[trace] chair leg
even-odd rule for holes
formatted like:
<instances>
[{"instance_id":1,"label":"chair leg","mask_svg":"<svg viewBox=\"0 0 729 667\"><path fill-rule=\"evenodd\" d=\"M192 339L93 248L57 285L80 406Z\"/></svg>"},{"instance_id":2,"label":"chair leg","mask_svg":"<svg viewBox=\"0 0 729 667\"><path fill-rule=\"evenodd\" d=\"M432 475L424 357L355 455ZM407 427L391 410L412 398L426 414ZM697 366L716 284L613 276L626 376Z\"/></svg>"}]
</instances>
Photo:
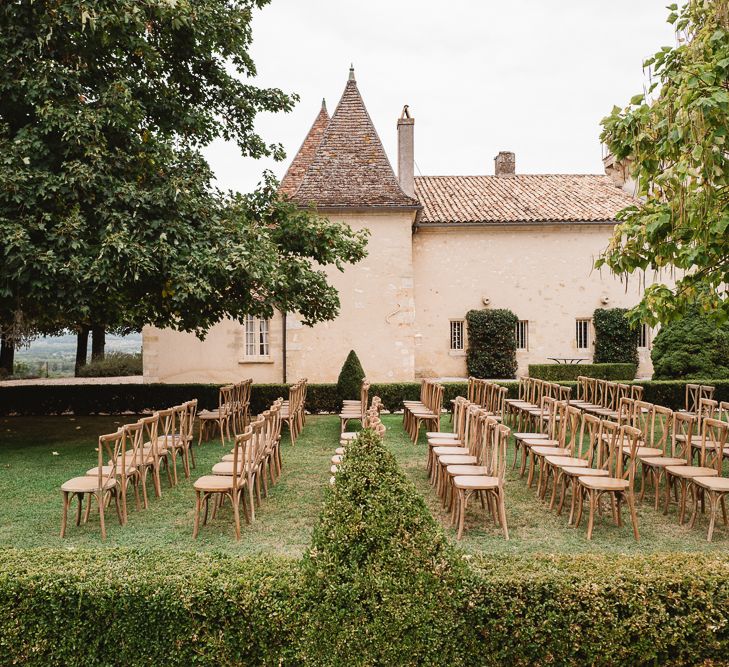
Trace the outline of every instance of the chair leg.
<instances>
[{"instance_id":1,"label":"chair leg","mask_svg":"<svg viewBox=\"0 0 729 667\"><path fill-rule=\"evenodd\" d=\"M459 505L458 528L457 536L457 540L461 540L462 536L465 522L465 518L467 499L464 489L458 489Z\"/></svg>"},{"instance_id":2,"label":"chair leg","mask_svg":"<svg viewBox=\"0 0 729 667\"><path fill-rule=\"evenodd\" d=\"M104 509L105 502L104 493L103 492L95 494L95 495L99 508L100 523L102 540L106 540L105 514L105 507ZM89 498L87 502L91 502L91 498Z\"/></svg>"},{"instance_id":3,"label":"chair leg","mask_svg":"<svg viewBox=\"0 0 729 667\"><path fill-rule=\"evenodd\" d=\"M62 504L63 502L62 517L60 535L61 538L64 538L67 524L67 517L69 502L69 495L67 491L62 491Z\"/></svg>"},{"instance_id":4,"label":"chair leg","mask_svg":"<svg viewBox=\"0 0 729 667\"><path fill-rule=\"evenodd\" d=\"M114 490L114 498L116 511L120 526L123 525L123 518L120 505L119 494L119 490L118 488Z\"/></svg>"},{"instance_id":5,"label":"chair leg","mask_svg":"<svg viewBox=\"0 0 729 667\"><path fill-rule=\"evenodd\" d=\"M75 516L75 525L78 526L80 525L82 508L83 506L83 494L79 493L76 494L77 504Z\"/></svg>"},{"instance_id":6,"label":"chair leg","mask_svg":"<svg viewBox=\"0 0 729 667\"><path fill-rule=\"evenodd\" d=\"M238 492L234 491L231 497L233 508L234 521L235 529L236 541L240 541L241 531L239 511L239 499Z\"/></svg>"},{"instance_id":7,"label":"chair leg","mask_svg":"<svg viewBox=\"0 0 729 667\"><path fill-rule=\"evenodd\" d=\"M505 540L509 541L509 536L506 516L505 507L505 500L504 491L502 487L498 492L497 496L497 500L500 518L501 525Z\"/></svg>"},{"instance_id":8,"label":"chair leg","mask_svg":"<svg viewBox=\"0 0 729 667\"><path fill-rule=\"evenodd\" d=\"M196 490L195 515L194 520L193 535L193 539L197 538L199 529L199 524L201 508L201 499L200 492Z\"/></svg>"},{"instance_id":9,"label":"chair leg","mask_svg":"<svg viewBox=\"0 0 729 667\"><path fill-rule=\"evenodd\" d=\"M627 503L629 507L634 536L635 540L639 541L640 537L639 535L637 515L634 498L632 493L628 493L626 496Z\"/></svg>"},{"instance_id":10,"label":"chair leg","mask_svg":"<svg viewBox=\"0 0 729 667\"><path fill-rule=\"evenodd\" d=\"M594 492L591 488L588 492L589 514L588 520L587 535L587 539L590 540L591 539L594 525L594 517L596 505L596 500Z\"/></svg>"}]
</instances>

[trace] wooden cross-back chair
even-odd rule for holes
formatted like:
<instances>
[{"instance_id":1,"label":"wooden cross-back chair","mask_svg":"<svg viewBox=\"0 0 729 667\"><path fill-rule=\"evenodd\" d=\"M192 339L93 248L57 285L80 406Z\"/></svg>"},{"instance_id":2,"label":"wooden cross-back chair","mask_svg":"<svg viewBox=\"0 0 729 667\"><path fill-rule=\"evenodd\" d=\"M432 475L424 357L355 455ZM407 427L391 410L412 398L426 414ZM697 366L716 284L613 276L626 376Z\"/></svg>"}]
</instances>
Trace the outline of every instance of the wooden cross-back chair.
<instances>
[{"instance_id":1,"label":"wooden cross-back chair","mask_svg":"<svg viewBox=\"0 0 729 667\"><path fill-rule=\"evenodd\" d=\"M460 446L449 444L431 447L434 465L434 473L433 480L437 492L445 502L447 494L447 479L446 468L450 465L474 465L478 462L480 429L484 422L483 418L490 416L485 409L474 403L468 405L466 426L464 432L464 443Z\"/></svg>"},{"instance_id":2,"label":"wooden cross-back chair","mask_svg":"<svg viewBox=\"0 0 729 667\"><path fill-rule=\"evenodd\" d=\"M575 480L581 476L609 476L609 472L601 466L604 462L603 454L604 450L601 435L601 421L599 417L583 412L580 427L579 441L581 446L587 440L587 447L576 448L574 459L568 459L560 460L555 457L548 457L548 462L556 468L556 476L550 508L554 506L556 492L559 487L559 502L557 506L557 515L561 514L563 509L568 487L571 491L571 505L568 523L572 525L575 515L577 495L575 488ZM596 461L597 467L592 466Z\"/></svg>"},{"instance_id":3,"label":"wooden cross-back chair","mask_svg":"<svg viewBox=\"0 0 729 667\"><path fill-rule=\"evenodd\" d=\"M550 477L553 481L550 508L554 507L561 468L568 467L588 467L592 461L592 444L590 444L587 455L583 451L583 440L585 432L584 413L577 407L568 404L566 407L564 421L562 425L562 437L561 448L567 451L563 454L553 454L539 455L539 447L535 453L538 457L540 465L539 478L537 486L540 498L545 498Z\"/></svg>"},{"instance_id":4,"label":"wooden cross-back chair","mask_svg":"<svg viewBox=\"0 0 729 667\"><path fill-rule=\"evenodd\" d=\"M601 498L606 495L610 497L613 517L617 526L622 526L621 502L625 502L628 506L635 540L640 540L634 493L634 486L637 452L641 436L640 429L603 420L601 428L609 434L607 441L607 455L603 460L601 468L609 472L607 476L586 475L577 477L576 487L572 493L578 492L576 526L580 524L583 511L584 499L588 504L587 540L592 539L595 517ZM630 448L630 455L626 458L623 454L626 442Z\"/></svg>"},{"instance_id":5,"label":"wooden cross-back chair","mask_svg":"<svg viewBox=\"0 0 729 667\"><path fill-rule=\"evenodd\" d=\"M527 483L530 488L533 484L539 457L553 455L569 455L569 450L564 448L564 429L566 412L568 404L564 401L553 400L551 411L551 425L550 429L552 437L546 439L540 438L524 438L521 443L528 455L528 472ZM545 401L551 397L545 397Z\"/></svg>"},{"instance_id":6,"label":"wooden cross-back chair","mask_svg":"<svg viewBox=\"0 0 729 667\"><path fill-rule=\"evenodd\" d=\"M284 401L281 407L281 414L282 424L286 424L289 430L290 441L293 446L304 425L305 400L306 384L306 380L300 380L289 387L289 394L288 401Z\"/></svg>"},{"instance_id":7,"label":"wooden cross-back chair","mask_svg":"<svg viewBox=\"0 0 729 667\"><path fill-rule=\"evenodd\" d=\"M426 402L423 406L413 405L407 410L409 417L407 422L409 434L414 444L417 442L421 425L432 426L433 430L440 431L440 426L441 412L444 389L443 385L435 382L428 384L428 391L426 395Z\"/></svg>"},{"instance_id":8,"label":"wooden cross-back chair","mask_svg":"<svg viewBox=\"0 0 729 667\"><path fill-rule=\"evenodd\" d=\"M437 433L433 433L433 437L428 438L428 453L427 466L431 483L437 487L439 483L439 476L440 470L438 464L440 455L471 455L472 441L475 431L475 426L477 418L483 411L478 405L464 400L461 404L457 420L458 438L440 438Z\"/></svg>"},{"instance_id":9,"label":"wooden cross-back chair","mask_svg":"<svg viewBox=\"0 0 729 667\"><path fill-rule=\"evenodd\" d=\"M213 432L217 429L220 435L222 445L225 446L226 437L230 439L231 424L234 402L234 395L235 389L234 385L224 385L219 390L218 410L203 410L198 412L199 432L198 444L211 436Z\"/></svg>"},{"instance_id":10,"label":"wooden cross-back chair","mask_svg":"<svg viewBox=\"0 0 729 667\"><path fill-rule=\"evenodd\" d=\"M370 382L365 379L361 382L360 392L360 396L358 400L349 401L345 401L342 410L339 415L340 423L340 433L344 432L349 421L354 419L359 421L363 425L368 408Z\"/></svg>"},{"instance_id":11,"label":"wooden cross-back chair","mask_svg":"<svg viewBox=\"0 0 729 667\"><path fill-rule=\"evenodd\" d=\"M232 507L236 540L240 540L240 522L239 507L241 503L241 490L246 486L246 466L253 434L253 429L249 425L242 434L236 436L230 475L208 475L198 478L193 485L196 495L195 514L193 532L193 538L197 538L199 532L200 518L204 505L204 514L203 525L207 524L210 500L214 501L214 511L219 503L219 498L229 498Z\"/></svg>"},{"instance_id":12,"label":"wooden cross-back chair","mask_svg":"<svg viewBox=\"0 0 729 667\"><path fill-rule=\"evenodd\" d=\"M699 414L700 410L700 403L702 399L708 399L710 400L714 398L715 390L714 386L691 383L687 383L685 389L685 396L684 411L693 414Z\"/></svg>"},{"instance_id":13,"label":"wooden cross-back chair","mask_svg":"<svg viewBox=\"0 0 729 667\"><path fill-rule=\"evenodd\" d=\"M699 437L691 439L688 448L690 452L689 465L672 466L666 467L667 483L672 485L679 493L679 525L684 523L689 493L695 498L696 492L696 486L694 480L701 477L716 477L721 475L721 468L717 467L717 463L715 455L717 438L721 436L721 429L725 423L707 416L699 420L698 415L696 421ZM695 456L698 456L698 465L694 465ZM721 456L718 464L721 465ZM708 399L700 399L704 401Z\"/></svg>"},{"instance_id":14,"label":"wooden cross-back chair","mask_svg":"<svg viewBox=\"0 0 729 667\"><path fill-rule=\"evenodd\" d=\"M707 465L713 465L717 471L716 475L695 477L691 479L694 491L694 505L690 525L693 529L699 510L699 501L703 507L704 501L708 501L710 515L708 528L707 541L712 542L714 530L719 508L721 506L723 522L725 526L729 525L725 500L729 492L729 478L722 476L724 458L729 456L729 447L727 443L729 434L729 424L721 420L708 418L703 421L703 433L702 440L706 441L705 461Z\"/></svg>"},{"instance_id":15,"label":"wooden cross-back chair","mask_svg":"<svg viewBox=\"0 0 729 667\"><path fill-rule=\"evenodd\" d=\"M504 485L507 445L511 431L507 426L500 424L492 417L487 416L479 430L480 450L480 461L485 474L452 475L451 482L455 497L452 516L457 527L457 539L461 540L464 530L468 499L475 494L482 500L483 505L492 516L495 524L501 528L505 539L509 539L505 502Z\"/></svg>"},{"instance_id":16,"label":"wooden cross-back chair","mask_svg":"<svg viewBox=\"0 0 729 667\"><path fill-rule=\"evenodd\" d=\"M113 498L120 526L125 524L125 518L120 503L121 486L118 479L117 468L117 460L121 457L126 472L126 441L125 432L123 428L114 433L100 436L98 442L98 462L95 476L87 475L73 478L61 484L61 489L63 508L60 534L61 538L65 537L67 522L68 508L74 497L78 500L75 525L80 526L84 500L88 503L95 501L99 511L101 533L102 539L106 539L105 508L108 500ZM108 466L104 463L106 457L109 462Z\"/></svg>"},{"instance_id":17,"label":"wooden cross-back chair","mask_svg":"<svg viewBox=\"0 0 729 667\"><path fill-rule=\"evenodd\" d=\"M647 429L643 429L643 442L637 453L639 463L641 467L641 481L640 500L643 500L647 483L652 483L654 487L654 503L656 511L659 506L660 482L667 465L680 465L686 460L676 460L671 436L673 425L673 411L668 408L652 404L650 412L650 422ZM636 406L642 406L642 402L636 402Z\"/></svg>"}]
</instances>

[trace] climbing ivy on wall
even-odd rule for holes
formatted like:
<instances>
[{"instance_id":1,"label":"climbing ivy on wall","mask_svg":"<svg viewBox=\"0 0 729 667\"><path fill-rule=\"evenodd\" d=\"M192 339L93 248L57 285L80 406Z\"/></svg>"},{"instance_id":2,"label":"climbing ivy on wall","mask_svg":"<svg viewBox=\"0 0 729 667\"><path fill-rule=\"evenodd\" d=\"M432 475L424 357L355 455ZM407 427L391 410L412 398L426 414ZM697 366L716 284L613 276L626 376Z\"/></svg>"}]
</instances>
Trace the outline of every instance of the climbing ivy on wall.
<instances>
[{"instance_id":1,"label":"climbing ivy on wall","mask_svg":"<svg viewBox=\"0 0 729 667\"><path fill-rule=\"evenodd\" d=\"M595 342L594 363L638 363L638 331L628 318L628 309L620 308L613 308L609 309L595 309L593 316L593 320L595 332Z\"/></svg>"},{"instance_id":2,"label":"climbing ivy on wall","mask_svg":"<svg viewBox=\"0 0 729 667\"><path fill-rule=\"evenodd\" d=\"M486 310L470 310L466 316L468 332L467 367L469 375L480 378L514 378L517 370L515 329L519 318L509 309L490 309Z\"/></svg>"}]
</instances>

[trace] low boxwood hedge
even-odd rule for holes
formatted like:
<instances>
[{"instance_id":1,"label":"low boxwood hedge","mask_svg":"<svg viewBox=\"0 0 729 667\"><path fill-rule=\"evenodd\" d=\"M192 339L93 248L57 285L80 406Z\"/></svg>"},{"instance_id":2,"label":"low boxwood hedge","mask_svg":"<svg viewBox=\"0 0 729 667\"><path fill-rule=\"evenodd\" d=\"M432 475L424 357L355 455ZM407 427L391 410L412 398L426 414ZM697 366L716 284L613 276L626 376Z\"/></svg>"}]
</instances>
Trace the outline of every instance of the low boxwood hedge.
<instances>
[{"instance_id":1,"label":"low boxwood hedge","mask_svg":"<svg viewBox=\"0 0 729 667\"><path fill-rule=\"evenodd\" d=\"M197 553L176 553L172 551L139 551L116 548L96 552L60 550L0 550L0 663L37 666L164 665L278 664L290 658L298 628L297 592L301 586L299 562L278 557L240 558Z\"/></svg>"},{"instance_id":2,"label":"low boxwood hedge","mask_svg":"<svg viewBox=\"0 0 729 667\"><path fill-rule=\"evenodd\" d=\"M522 665L543 664L566 665L726 665L729 648L729 556L719 555L675 553L640 556L608 555L512 556L508 558L483 556L471 559L472 573L468 606L469 624L478 636L479 655L469 662L474 665Z\"/></svg>"},{"instance_id":3,"label":"low boxwood hedge","mask_svg":"<svg viewBox=\"0 0 729 667\"><path fill-rule=\"evenodd\" d=\"M635 378L637 366L631 363L608 363L586 364L553 364L529 364L528 369L528 376L554 382L561 381L573 381L582 376L597 378L614 381L629 381Z\"/></svg>"}]
</instances>

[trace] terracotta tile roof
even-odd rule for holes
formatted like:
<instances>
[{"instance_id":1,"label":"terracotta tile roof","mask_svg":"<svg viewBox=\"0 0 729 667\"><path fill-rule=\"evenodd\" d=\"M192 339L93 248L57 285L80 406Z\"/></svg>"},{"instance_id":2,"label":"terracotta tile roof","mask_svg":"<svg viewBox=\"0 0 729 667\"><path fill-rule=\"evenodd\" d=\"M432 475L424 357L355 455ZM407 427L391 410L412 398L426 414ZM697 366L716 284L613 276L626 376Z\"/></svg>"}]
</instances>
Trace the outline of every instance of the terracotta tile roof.
<instances>
[{"instance_id":1,"label":"terracotta tile roof","mask_svg":"<svg viewBox=\"0 0 729 667\"><path fill-rule=\"evenodd\" d=\"M301 206L314 205L318 208L414 208L418 206L418 202L407 196L400 187L356 85L352 70L341 99L306 170L299 186L289 197Z\"/></svg>"},{"instance_id":2,"label":"terracotta tile roof","mask_svg":"<svg viewBox=\"0 0 729 667\"><path fill-rule=\"evenodd\" d=\"M618 211L636 201L617 186L605 175L517 175L509 177L487 176L424 176L415 178L415 193L423 207L421 223L459 223L613 221Z\"/></svg>"},{"instance_id":3,"label":"terracotta tile roof","mask_svg":"<svg viewBox=\"0 0 729 667\"><path fill-rule=\"evenodd\" d=\"M298 190L306 172L316 153L330 120L325 101L322 101L322 107L306 137L280 184L279 191L291 197Z\"/></svg>"}]
</instances>

